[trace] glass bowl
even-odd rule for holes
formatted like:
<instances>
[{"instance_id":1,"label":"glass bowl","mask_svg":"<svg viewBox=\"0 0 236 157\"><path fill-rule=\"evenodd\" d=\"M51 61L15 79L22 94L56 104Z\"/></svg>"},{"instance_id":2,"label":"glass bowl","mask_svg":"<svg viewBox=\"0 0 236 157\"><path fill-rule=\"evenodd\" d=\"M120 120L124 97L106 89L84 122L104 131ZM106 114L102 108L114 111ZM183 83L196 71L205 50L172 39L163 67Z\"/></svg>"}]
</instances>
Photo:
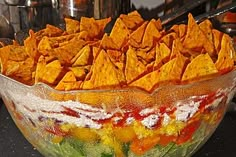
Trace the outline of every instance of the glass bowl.
<instances>
[{"instance_id":1,"label":"glass bowl","mask_svg":"<svg viewBox=\"0 0 236 157\"><path fill-rule=\"evenodd\" d=\"M18 127L29 142L40 152L45 156L56 157L78 157L82 156L93 157L121 157L125 156L132 157L141 156L145 157L149 156L160 157L160 156L171 157L191 156L195 152L202 146L213 133L224 116L228 106L236 91L236 71L232 71L228 73L214 78L185 85L168 85L158 88L151 94L137 89L109 90L81 90L64 92L55 90L44 84L37 84L33 86L27 86L0 74L0 94L10 114Z\"/></svg>"}]
</instances>

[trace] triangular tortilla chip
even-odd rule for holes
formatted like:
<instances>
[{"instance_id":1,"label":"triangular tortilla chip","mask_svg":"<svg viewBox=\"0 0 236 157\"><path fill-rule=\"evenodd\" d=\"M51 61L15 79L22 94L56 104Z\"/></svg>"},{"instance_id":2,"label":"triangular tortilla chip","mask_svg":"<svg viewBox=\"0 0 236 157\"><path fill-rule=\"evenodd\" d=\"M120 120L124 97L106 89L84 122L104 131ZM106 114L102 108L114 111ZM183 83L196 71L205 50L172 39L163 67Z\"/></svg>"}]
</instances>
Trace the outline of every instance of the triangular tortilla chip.
<instances>
[{"instance_id":1,"label":"triangular tortilla chip","mask_svg":"<svg viewBox=\"0 0 236 157\"><path fill-rule=\"evenodd\" d=\"M173 25L170 29L172 31L176 33L178 37L182 39L186 34L187 30L187 25L183 24L178 24L180 25L175 24L177 25Z\"/></svg>"},{"instance_id":2,"label":"triangular tortilla chip","mask_svg":"<svg viewBox=\"0 0 236 157\"><path fill-rule=\"evenodd\" d=\"M191 14L189 14L188 17L188 24L187 33L185 38L183 42L183 46L188 49L191 49L199 52L199 54L201 53L202 49L203 48L204 48L206 52L210 54L210 56L213 56L214 54L214 48L213 44L209 41L207 37L197 24L195 20Z\"/></svg>"},{"instance_id":3,"label":"triangular tortilla chip","mask_svg":"<svg viewBox=\"0 0 236 157\"><path fill-rule=\"evenodd\" d=\"M56 48L49 52L49 55L53 56L58 59L61 63L62 64L71 64L71 61L76 54L80 52L79 51L83 48L86 43L84 40L77 40L75 41L71 41L64 45L60 47Z\"/></svg>"},{"instance_id":4,"label":"triangular tortilla chip","mask_svg":"<svg viewBox=\"0 0 236 157\"><path fill-rule=\"evenodd\" d=\"M38 45L38 51L45 56L46 55L48 55L48 50L52 50L52 48L51 44L49 40L49 37L45 36L40 40L40 41Z\"/></svg>"},{"instance_id":5,"label":"triangular tortilla chip","mask_svg":"<svg viewBox=\"0 0 236 157\"><path fill-rule=\"evenodd\" d=\"M121 19L124 23L128 29L133 30L134 30L140 26L144 21L143 19L137 11L135 11L131 12L131 13L127 15L125 14L121 14L120 17Z\"/></svg>"},{"instance_id":6,"label":"triangular tortilla chip","mask_svg":"<svg viewBox=\"0 0 236 157\"><path fill-rule=\"evenodd\" d=\"M48 24L47 24L45 29L42 29L35 33L36 39L39 41L40 40L45 36L52 37L61 36L64 32L63 30L55 26Z\"/></svg>"},{"instance_id":7,"label":"triangular tortilla chip","mask_svg":"<svg viewBox=\"0 0 236 157\"><path fill-rule=\"evenodd\" d=\"M129 43L131 46L138 48L142 47L141 46L142 41L145 30L148 23L148 21L145 21L143 24L134 31L132 33L130 36Z\"/></svg>"},{"instance_id":8,"label":"triangular tortilla chip","mask_svg":"<svg viewBox=\"0 0 236 157\"><path fill-rule=\"evenodd\" d=\"M104 34L104 36L102 38L100 45L102 49L107 49L118 50L121 48L119 47L118 47L111 37L106 34Z\"/></svg>"},{"instance_id":9,"label":"triangular tortilla chip","mask_svg":"<svg viewBox=\"0 0 236 157\"><path fill-rule=\"evenodd\" d=\"M183 50L183 46L181 40L180 42L180 38L177 38L173 41L172 48L170 59L172 59L181 54L182 50Z\"/></svg>"},{"instance_id":10,"label":"triangular tortilla chip","mask_svg":"<svg viewBox=\"0 0 236 157\"><path fill-rule=\"evenodd\" d=\"M69 68L74 74L77 80L84 80L86 76L89 72L91 68L91 65L85 65L87 66L73 67L69 67Z\"/></svg>"},{"instance_id":11,"label":"triangular tortilla chip","mask_svg":"<svg viewBox=\"0 0 236 157\"><path fill-rule=\"evenodd\" d=\"M160 18L156 20L155 23L156 28L160 31L161 29L162 31L162 23L160 19Z\"/></svg>"},{"instance_id":12,"label":"triangular tortilla chip","mask_svg":"<svg viewBox=\"0 0 236 157\"><path fill-rule=\"evenodd\" d=\"M145 32L143 36L142 44L142 48L144 49L151 50L149 49L153 48L154 44L154 42L158 40L161 36L161 34L157 28L155 24L155 20L154 19L150 21L147 26L145 30Z\"/></svg>"},{"instance_id":13,"label":"triangular tortilla chip","mask_svg":"<svg viewBox=\"0 0 236 157\"><path fill-rule=\"evenodd\" d=\"M34 60L38 60L38 59L40 55L40 54L37 50L38 44L37 46L38 42L36 38L36 35L33 30L29 30L29 37L27 37L24 41L24 45L26 53L32 58L36 59Z\"/></svg>"},{"instance_id":14,"label":"triangular tortilla chip","mask_svg":"<svg viewBox=\"0 0 236 157\"><path fill-rule=\"evenodd\" d=\"M130 33L128 29L124 23L119 17L116 21L110 34L110 36L113 40L113 43L114 41L120 50L127 42L129 38Z\"/></svg>"},{"instance_id":15,"label":"triangular tortilla chip","mask_svg":"<svg viewBox=\"0 0 236 157\"><path fill-rule=\"evenodd\" d=\"M231 41L231 38L226 34L224 34L222 38L221 44L221 48L218 54L218 58L215 64L216 68L222 73L225 73L233 69L234 67L234 63L235 51L233 47L233 45Z\"/></svg>"},{"instance_id":16,"label":"triangular tortilla chip","mask_svg":"<svg viewBox=\"0 0 236 157\"><path fill-rule=\"evenodd\" d=\"M145 65L141 62L138 59L137 54L136 56L136 51L132 48L130 47L126 54L127 58L126 56L126 60L125 73L127 83L129 84L131 82L147 70Z\"/></svg>"},{"instance_id":17,"label":"triangular tortilla chip","mask_svg":"<svg viewBox=\"0 0 236 157\"><path fill-rule=\"evenodd\" d=\"M66 31L69 35L70 34L76 33L80 31L80 22L77 20L76 20L69 18L64 18L66 27Z\"/></svg>"},{"instance_id":18,"label":"triangular tortilla chip","mask_svg":"<svg viewBox=\"0 0 236 157\"><path fill-rule=\"evenodd\" d=\"M124 53L120 51L114 50L107 50L107 53L109 57L116 67L122 71L124 71L125 67L125 57L126 57Z\"/></svg>"},{"instance_id":19,"label":"triangular tortilla chip","mask_svg":"<svg viewBox=\"0 0 236 157\"><path fill-rule=\"evenodd\" d=\"M100 32L100 30L98 25L93 17L92 18L86 17L81 17L80 22L80 31L83 32L81 31L86 31L88 34L89 39L99 38Z\"/></svg>"},{"instance_id":20,"label":"triangular tortilla chip","mask_svg":"<svg viewBox=\"0 0 236 157\"><path fill-rule=\"evenodd\" d=\"M73 72L72 71L68 71L70 72L67 72L57 85L55 88L57 90L62 90L66 91L78 89L80 88L81 81L77 81L75 76Z\"/></svg>"},{"instance_id":21,"label":"triangular tortilla chip","mask_svg":"<svg viewBox=\"0 0 236 157\"><path fill-rule=\"evenodd\" d=\"M144 60L147 64L153 62L155 60L156 56L156 48L154 48L148 51L145 51L141 49L140 50L136 50L136 54L138 58Z\"/></svg>"},{"instance_id":22,"label":"triangular tortilla chip","mask_svg":"<svg viewBox=\"0 0 236 157\"><path fill-rule=\"evenodd\" d=\"M208 53L205 54L201 54L196 57L188 64L182 77L182 81L202 80L209 76L213 75L218 73L218 71L216 67Z\"/></svg>"},{"instance_id":23,"label":"triangular tortilla chip","mask_svg":"<svg viewBox=\"0 0 236 157\"><path fill-rule=\"evenodd\" d=\"M63 68L60 63L59 60L55 60L47 64L46 63L45 58L42 56L41 56L37 64L35 75L35 83L42 82L52 85L53 85L57 84L59 79L60 79L61 75L62 71L63 73Z\"/></svg>"},{"instance_id":24,"label":"triangular tortilla chip","mask_svg":"<svg viewBox=\"0 0 236 157\"><path fill-rule=\"evenodd\" d=\"M208 19L205 20L199 24L200 29L202 30L207 37L210 42L213 43L213 38L212 29L213 27L211 21Z\"/></svg>"},{"instance_id":25,"label":"triangular tortilla chip","mask_svg":"<svg viewBox=\"0 0 236 157\"><path fill-rule=\"evenodd\" d=\"M92 52L90 46L87 45L83 47L72 60L71 62L73 67L77 66L81 66L88 65L92 64L93 59Z\"/></svg>"},{"instance_id":26,"label":"triangular tortilla chip","mask_svg":"<svg viewBox=\"0 0 236 157\"><path fill-rule=\"evenodd\" d=\"M118 87L119 88L125 83L125 79L124 75L122 71L116 67L114 65L111 61L107 53L103 50L101 50L98 55L93 65L91 70L92 74L90 80L84 81L82 85L82 89L93 89L104 88L102 89Z\"/></svg>"},{"instance_id":27,"label":"triangular tortilla chip","mask_svg":"<svg viewBox=\"0 0 236 157\"><path fill-rule=\"evenodd\" d=\"M173 32L172 32L170 33L169 33L163 36L160 40L160 42L163 42L171 49L173 41L177 38L178 38L178 37L177 33Z\"/></svg>"},{"instance_id":28,"label":"triangular tortilla chip","mask_svg":"<svg viewBox=\"0 0 236 157\"><path fill-rule=\"evenodd\" d=\"M219 30L214 29L212 30L213 38L214 46L217 53L219 53L219 52L221 48L221 42L223 34L224 33L219 31Z\"/></svg>"},{"instance_id":29,"label":"triangular tortilla chip","mask_svg":"<svg viewBox=\"0 0 236 157\"><path fill-rule=\"evenodd\" d=\"M161 44L157 44L156 47L156 57L154 65L154 69L158 69L159 68L168 61L169 61L171 53L171 51L168 46L164 43L159 43Z\"/></svg>"},{"instance_id":30,"label":"triangular tortilla chip","mask_svg":"<svg viewBox=\"0 0 236 157\"><path fill-rule=\"evenodd\" d=\"M19 61L9 60L7 62L3 68L3 74L12 78L20 82L24 83L28 85L32 85L34 83L32 78L32 74L35 69L35 67L34 60L32 58L28 58L23 61Z\"/></svg>"},{"instance_id":31,"label":"triangular tortilla chip","mask_svg":"<svg viewBox=\"0 0 236 157\"><path fill-rule=\"evenodd\" d=\"M140 88L148 92L151 92L155 87L158 83L159 72L160 71L157 70L153 71L145 75L137 80L136 80L127 86Z\"/></svg>"},{"instance_id":32,"label":"triangular tortilla chip","mask_svg":"<svg viewBox=\"0 0 236 157\"><path fill-rule=\"evenodd\" d=\"M187 62L187 58L180 54L178 54L175 58L171 60L162 66L159 71L160 71L159 79L158 77L159 82L167 82L179 83L181 79L181 77L183 73L185 66Z\"/></svg>"}]
</instances>

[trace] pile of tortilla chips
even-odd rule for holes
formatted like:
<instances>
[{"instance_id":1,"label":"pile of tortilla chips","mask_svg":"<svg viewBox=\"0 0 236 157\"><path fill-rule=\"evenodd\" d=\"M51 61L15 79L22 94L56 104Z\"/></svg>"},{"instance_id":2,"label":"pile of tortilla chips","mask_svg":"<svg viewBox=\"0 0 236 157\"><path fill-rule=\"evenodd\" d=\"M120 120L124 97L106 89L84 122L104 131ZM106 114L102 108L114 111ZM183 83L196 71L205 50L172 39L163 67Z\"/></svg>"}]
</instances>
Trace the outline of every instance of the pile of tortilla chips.
<instances>
[{"instance_id":1,"label":"pile of tortilla chips","mask_svg":"<svg viewBox=\"0 0 236 157\"><path fill-rule=\"evenodd\" d=\"M51 25L47 25L46 28L37 32L29 31L29 37L24 41L24 45L22 46L15 42L11 45L1 48L0 53L1 73L26 84L31 85L41 82L45 83L58 90L99 89L117 89L131 87L140 88L146 91L151 92L160 85L173 84L180 84L212 78L234 70L235 52L230 36L219 31L213 28L211 22L207 20L197 24L191 14L188 15L188 24L174 25L169 31L162 28L161 21L153 19L149 21L145 21L136 10L126 15L122 14L116 21L114 26L110 34L103 33L106 25L112 19L108 18L99 20L92 18L82 17L80 21L67 18L65 19L66 29L63 30Z\"/></svg>"}]
</instances>

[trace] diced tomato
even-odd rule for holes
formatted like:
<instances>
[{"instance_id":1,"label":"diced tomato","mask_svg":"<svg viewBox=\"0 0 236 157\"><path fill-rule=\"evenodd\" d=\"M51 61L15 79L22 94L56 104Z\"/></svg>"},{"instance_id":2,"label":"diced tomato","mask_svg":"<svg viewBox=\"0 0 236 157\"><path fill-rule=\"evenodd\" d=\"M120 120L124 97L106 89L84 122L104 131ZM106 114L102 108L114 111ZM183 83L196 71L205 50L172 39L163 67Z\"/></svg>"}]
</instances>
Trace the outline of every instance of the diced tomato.
<instances>
[{"instance_id":1,"label":"diced tomato","mask_svg":"<svg viewBox=\"0 0 236 157\"><path fill-rule=\"evenodd\" d=\"M196 130L198 129L200 125L200 121L194 121L192 122L185 127L186 128L182 129L176 141L176 144L181 144L191 139Z\"/></svg>"},{"instance_id":2,"label":"diced tomato","mask_svg":"<svg viewBox=\"0 0 236 157\"><path fill-rule=\"evenodd\" d=\"M167 145L171 142L175 142L176 140L176 136L170 135L161 135L160 138L160 140L158 144L163 145L161 146L166 146Z\"/></svg>"},{"instance_id":3,"label":"diced tomato","mask_svg":"<svg viewBox=\"0 0 236 157\"><path fill-rule=\"evenodd\" d=\"M64 136L68 135L68 133L63 131L63 129L62 131L59 125L55 125L52 127L45 128L46 131L52 134L59 136Z\"/></svg>"},{"instance_id":4,"label":"diced tomato","mask_svg":"<svg viewBox=\"0 0 236 157\"><path fill-rule=\"evenodd\" d=\"M140 139L136 139L133 141L132 142L130 146L131 151L138 155L142 155L147 151L154 147L160 140L160 137L156 136L151 136L144 138Z\"/></svg>"}]
</instances>

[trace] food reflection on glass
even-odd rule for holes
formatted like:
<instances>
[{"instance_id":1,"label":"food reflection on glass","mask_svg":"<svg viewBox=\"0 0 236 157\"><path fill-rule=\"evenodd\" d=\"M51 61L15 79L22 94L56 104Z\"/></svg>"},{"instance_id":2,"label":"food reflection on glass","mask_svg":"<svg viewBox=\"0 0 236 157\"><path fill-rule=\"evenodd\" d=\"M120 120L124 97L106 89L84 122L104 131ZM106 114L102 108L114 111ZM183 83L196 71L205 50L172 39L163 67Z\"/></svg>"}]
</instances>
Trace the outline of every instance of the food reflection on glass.
<instances>
[{"instance_id":1,"label":"food reflection on glass","mask_svg":"<svg viewBox=\"0 0 236 157\"><path fill-rule=\"evenodd\" d=\"M235 92L236 83L235 60L235 52L230 36L212 28L211 22L207 20L197 24L191 14L188 15L188 24L174 25L169 31L162 28L161 21L153 19L147 22L135 11L126 15L122 14L116 21L110 35L103 32L105 25L112 19L108 18L99 20L92 18L82 17L80 21L65 18L66 30L62 30L51 25L37 32L29 31L30 36L24 41L24 45L20 46L17 42L0 49L1 69L0 83L2 87L0 91L3 99L11 115L19 128L27 139L45 156L100 156L104 157L113 156L121 157L126 156L188 156L194 153L212 134L220 122Z\"/></svg>"}]
</instances>

